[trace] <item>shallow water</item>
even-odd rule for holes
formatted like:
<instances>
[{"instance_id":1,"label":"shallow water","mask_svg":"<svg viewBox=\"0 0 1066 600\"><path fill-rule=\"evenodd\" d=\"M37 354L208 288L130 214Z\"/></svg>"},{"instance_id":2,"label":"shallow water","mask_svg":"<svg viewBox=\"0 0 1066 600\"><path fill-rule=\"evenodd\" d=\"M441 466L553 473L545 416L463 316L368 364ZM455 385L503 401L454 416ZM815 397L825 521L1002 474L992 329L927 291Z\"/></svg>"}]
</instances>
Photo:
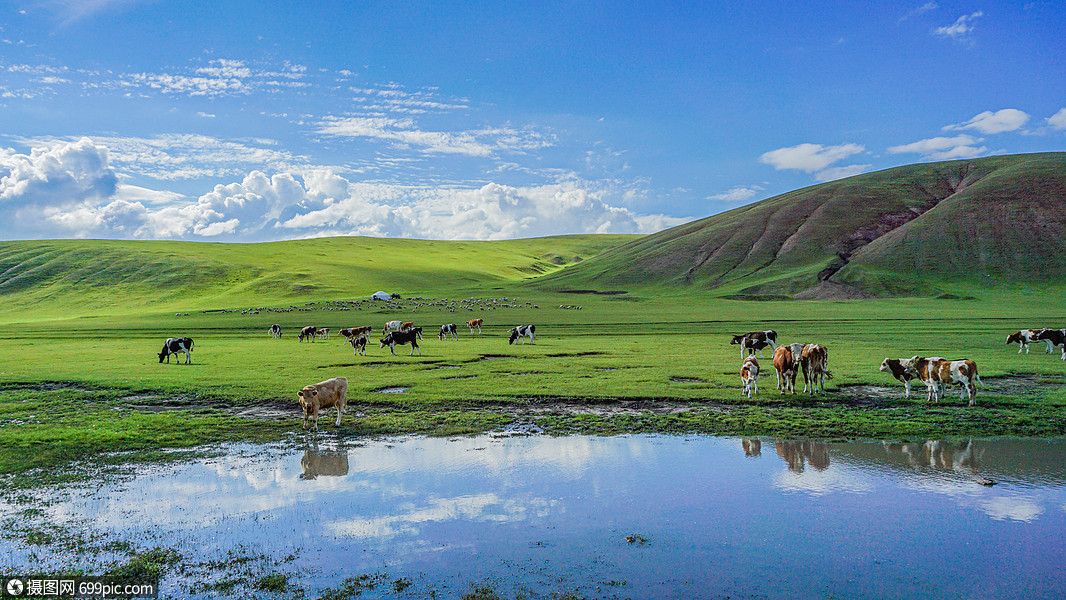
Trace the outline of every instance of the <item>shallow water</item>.
<instances>
[{"instance_id":1,"label":"shallow water","mask_svg":"<svg viewBox=\"0 0 1066 600\"><path fill-rule=\"evenodd\" d=\"M54 522L86 522L91 530L113 532L140 547L167 546L194 562L217 558L234 549L271 557L296 556L283 565L310 594L355 575L380 573L414 582L403 594L383 585L363 597L456 596L486 582L503 596L547 597L572 592L581 597L684 598L1049 598L1066 597L1066 440L982 440L904 444L755 440L732 438L637 435L616 437L484 436L458 439L392 438L339 446L324 435L299 447L234 445L223 456L182 465L146 468L129 480L78 493L47 508ZM25 566L30 551L3 540L1 568ZM165 582L174 596L183 580L172 574Z\"/></svg>"}]
</instances>

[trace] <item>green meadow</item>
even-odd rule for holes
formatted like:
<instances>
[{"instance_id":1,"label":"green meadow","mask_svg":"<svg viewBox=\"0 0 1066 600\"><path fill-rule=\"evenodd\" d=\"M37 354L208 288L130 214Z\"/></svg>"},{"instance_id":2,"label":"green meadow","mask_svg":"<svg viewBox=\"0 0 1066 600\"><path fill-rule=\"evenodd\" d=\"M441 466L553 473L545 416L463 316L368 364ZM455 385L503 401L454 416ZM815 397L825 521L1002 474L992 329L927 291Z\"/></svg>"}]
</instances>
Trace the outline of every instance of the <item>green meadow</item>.
<instances>
[{"instance_id":1,"label":"green meadow","mask_svg":"<svg viewBox=\"0 0 1066 600\"><path fill-rule=\"evenodd\" d=\"M304 385L337 376L349 378L349 408L339 429L329 414L322 418L320 435L354 436L405 433L454 435L532 425L548 433L692 432L790 437L907 439L932 437L1008 435L1049 436L1066 434L1066 363L1035 345L1027 356L1004 343L1007 334L1020 328L1057 325L1064 319L1054 290L1020 286L961 289L946 298L818 301L743 301L718 298L712 290L635 281L624 288L597 289L595 279L569 289L554 276L633 236L570 236L505 242L433 242L339 238L248 245L78 241L0 243L0 421L0 472L19 473L81 458L126 451L152 456L169 448L196 448L226 440L272 440L304 431L295 392ZM767 352L756 398L740 396L739 347L729 344L731 334L775 328L781 342L816 342L827 346L832 377L825 395L780 395ZM927 404L923 389L904 399L902 385L877 369L882 359L919 354L977 360L984 383L972 408L953 389L940 404ZM372 335L365 356L357 356L335 333L343 327L381 324L397 318L425 328L420 355L401 345L394 356ZM159 363L157 355L165 337L188 336L195 339L192 365ZM536 343L507 344L507 330L526 322L537 325ZM299 343L296 332L305 324L331 328L333 339ZM460 324L458 340L439 341L436 330L444 323ZM470 334L463 323L478 316L486 321L482 334ZM399 294L403 298L387 302L367 300L378 289ZM277 322L284 336L273 340L266 329Z\"/></svg>"}]
</instances>

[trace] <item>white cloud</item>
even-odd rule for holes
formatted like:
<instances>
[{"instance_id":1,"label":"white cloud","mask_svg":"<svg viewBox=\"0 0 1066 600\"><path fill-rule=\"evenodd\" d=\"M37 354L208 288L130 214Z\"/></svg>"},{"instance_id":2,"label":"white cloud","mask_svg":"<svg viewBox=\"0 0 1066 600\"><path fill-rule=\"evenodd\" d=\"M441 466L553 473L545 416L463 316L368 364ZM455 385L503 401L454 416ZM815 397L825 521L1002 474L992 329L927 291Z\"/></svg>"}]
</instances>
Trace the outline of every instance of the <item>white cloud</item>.
<instances>
[{"instance_id":1,"label":"white cloud","mask_svg":"<svg viewBox=\"0 0 1066 600\"><path fill-rule=\"evenodd\" d=\"M80 201L107 198L114 194L118 181L116 174L109 166L106 150L97 146L88 137L76 141L33 148L28 155L0 149L0 210L7 212L12 206L19 207L30 205L69 205Z\"/></svg>"},{"instance_id":2,"label":"white cloud","mask_svg":"<svg viewBox=\"0 0 1066 600\"><path fill-rule=\"evenodd\" d=\"M732 203L742 203L747 201L756 196L759 191L764 189L760 186L755 185L751 186L736 186L726 191L706 197L707 199Z\"/></svg>"},{"instance_id":3,"label":"white cloud","mask_svg":"<svg viewBox=\"0 0 1066 600\"><path fill-rule=\"evenodd\" d=\"M993 134L1014 131L1020 129L1029 121L1030 117L1027 113L1016 109L1003 109L995 112L985 111L962 123L946 126L942 129L946 131L957 130L974 129L985 134Z\"/></svg>"},{"instance_id":4,"label":"white cloud","mask_svg":"<svg viewBox=\"0 0 1066 600\"><path fill-rule=\"evenodd\" d=\"M550 142L532 130L518 130L511 128L489 128L473 131L448 132L426 131L419 129L412 118L397 119L388 117L328 117L319 123L316 132L325 135L340 137L362 137L386 141L398 146L436 154L457 154L480 157L493 156L497 151L520 152L547 147Z\"/></svg>"},{"instance_id":5,"label":"white cloud","mask_svg":"<svg viewBox=\"0 0 1066 600\"><path fill-rule=\"evenodd\" d=\"M919 16L927 12L938 9L939 5L935 2L929 2L910 11L899 19L898 23L900 23L911 18Z\"/></svg>"},{"instance_id":6,"label":"white cloud","mask_svg":"<svg viewBox=\"0 0 1066 600\"><path fill-rule=\"evenodd\" d=\"M907 153L915 153L932 160L949 160L975 157L988 152L987 146L975 146L983 140L965 134L952 137L934 137L903 145L889 147L887 151L894 154Z\"/></svg>"},{"instance_id":7,"label":"white cloud","mask_svg":"<svg viewBox=\"0 0 1066 600\"><path fill-rule=\"evenodd\" d=\"M1049 126L1056 130L1062 131L1066 131L1066 108L1062 108L1051 117L1046 120Z\"/></svg>"},{"instance_id":8,"label":"white cloud","mask_svg":"<svg viewBox=\"0 0 1066 600\"><path fill-rule=\"evenodd\" d=\"M975 29L972 23L975 19L983 16L983 11L978 11L968 15L961 15L953 24L936 28L932 30L932 34L959 40L964 39Z\"/></svg>"},{"instance_id":9,"label":"white cloud","mask_svg":"<svg viewBox=\"0 0 1066 600\"><path fill-rule=\"evenodd\" d=\"M815 179L820 182L827 182L845 178L861 174L866 172L872 168L873 164L862 164L860 165L852 165L830 168L820 171L815 174Z\"/></svg>"},{"instance_id":10,"label":"white cloud","mask_svg":"<svg viewBox=\"0 0 1066 600\"><path fill-rule=\"evenodd\" d=\"M866 148L857 144L844 144L836 146L825 146L809 143L804 143L796 146L783 148L767 152L760 156L760 162L771 165L777 170L783 170L787 169L800 170L811 173L825 169L830 165L852 155L863 152Z\"/></svg>"}]
</instances>

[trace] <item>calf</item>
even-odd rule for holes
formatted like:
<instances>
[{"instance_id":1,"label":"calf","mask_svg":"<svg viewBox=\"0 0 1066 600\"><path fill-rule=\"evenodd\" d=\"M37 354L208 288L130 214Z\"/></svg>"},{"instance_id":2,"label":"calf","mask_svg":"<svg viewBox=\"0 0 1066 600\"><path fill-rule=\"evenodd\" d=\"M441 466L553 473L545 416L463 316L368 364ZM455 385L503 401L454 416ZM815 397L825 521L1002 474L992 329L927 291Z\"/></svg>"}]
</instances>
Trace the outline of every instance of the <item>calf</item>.
<instances>
[{"instance_id":1,"label":"calf","mask_svg":"<svg viewBox=\"0 0 1066 600\"><path fill-rule=\"evenodd\" d=\"M534 343L535 325L528 325L518 326L511 329L509 333L509 345L514 343L518 338L522 338L528 337L530 339L530 343ZM526 341L523 339L523 345Z\"/></svg>"},{"instance_id":2,"label":"calf","mask_svg":"<svg viewBox=\"0 0 1066 600\"><path fill-rule=\"evenodd\" d=\"M1007 337L1006 344L1019 343L1019 349L1018 353L1022 353L1023 349L1027 355L1029 352L1029 344L1038 341L1045 341L1047 348L1047 353L1051 353L1052 349L1052 343L1047 340L1042 340L1041 335L1048 330L1044 328L1039 329L1029 329L1021 330L1012 334Z\"/></svg>"},{"instance_id":3,"label":"calf","mask_svg":"<svg viewBox=\"0 0 1066 600\"><path fill-rule=\"evenodd\" d=\"M742 358L747 355L753 355L757 352L763 357L761 350L767 346L769 346L776 351L777 332L772 330L766 330L768 331L752 332L740 335L734 335L730 343L740 345Z\"/></svg>"},{"instance_id":4,"label":"calf","mask_svg":"<svg viewBox=\"0 0 1066 600\"><path fill-rule=\"evenodd\" d=\"M418 337L417 332L411 331L396 331L388 333L380 342L380 347L383 348L387 346L391 349L393 355L395 355L395 345L411 344L412 348L410 355L413 355L416 349L421 356L420 348L417 343Z\"/></svg>"},{"instance_id":5,"label":"calf","mask_svg":"<svg viewBox=\"0 0 1066 600\"><path fill-rule=\"evenodd\" d=\"M329 339L330 329L328 328L321 328L316 331L316 335L323 338L323 339L327 340Z\"/></svg>"},{"instance_id":6,"label":"calf","mask_svg":"<svg viewBox=\"0 0 1066 600\"><path fill-rule=\"evenodd\" d=\"M786 389L794 394L794 388L800 354L803 345L797 344L785 345L776 347L773 354L773 365L776 371L777 377L777 387L783 395Z\"/></svg>"},{"instance_id":7,"label":"calf","mask_svg":"<svg viewBox=\"0 0 1066 600\"><path fill-rule=\"evenodd\" d=\"M743 389L742 394L751 399L753 393L757 395L758 391L757 379L759 374L759 365L758 361L753 355L744 360L740 372L741 381L743 385Z\"/></svg>"},{"instance_id":8,"label":"calf","mask_svg":"<svg viewBox=\"0 0 1066 600\"><path fill-rule=\"evenodd\" d=\"M159 363L163 363L164 357L169 365L170 361L170 355L173 354L177 355L180 352L184 352L186 356L185 364L191 364L191 353L193 349L193 340L188 337L182 337L180 338L167 338L164 343L161 351L158 355L159 359Z\"/></svg>"},{"instance_id":9,"label":"calf","mask_svg":"<svg viewBox=\"0 0 1066 600\"><path fill-rule=\"evenodd\" d=\"M826 347L816 344L808 344L803 346L800 355L800 364L804 379L804 392L814 394L817 385L820 389L821 393L825 394L824 383L825 378L832 378L832 374L828 369L828 355Z\"/></svg>"},{"instance_id":10,"label":"calf","mask_svg":"<svg viewBox=\"0 0 1066 600\"><path fill-rule=\"evenodd\" d=\"M438 336L439 340L443 341L450 336L455 340L457 340L457 328L456 324L452 323L453 324L446 324L441 326Z\"/></svg>"},{"instance_id":11,"label":"calf","mask_svg":"<svg viewBox=\"0 0 1066 600\"><path fill-rule=\"evenodd\" d=\"M273 324L269 329L270 335L271 333L272 338L277 339L281 338L282 334L281 327L279 324Z\"/></svg>"},{"instance_id":12,"label":"calf","mask_svg":"<svg viewBox=\"0 0 1066 600\"><path fill-rule=\"evenodd\" d=\"M318 330L316 326L307 326L302 328L299 337L299 342L303 342L305 338L309 338L313 343Z\"/></svg>"},{"instance_id":13,"label":"calf","mask_svg":"<svg viewBox=\"0 0 1066 600\"><path fill-rule=\"evenodd\" d=\"M366 351L367 336L354 336L346 340L352 347L356 355L363 354L365 357Z\"/></svg>"},{"instance_id":14,"label":"calf","mask_svg":"<svg viewBox=\"0 0 1066 600\"><path fill-rule=\"evenodd\" d=\"M306 386L298 392L299 401L305 412L304 427L307 428L309 418L314 420L314 429L317 430L318 416L319 411L335 406L337 410L336 426L340 425L343 412L346 406L347 381L346 377L337 377L314 384Z\"/></svg>"},{"instance_id":15,"label":"calf","mask_svg":"<svg viewBox=\"0 0 1066 600\"><path fill-rule=\"evenodd\" d=\"M470 333L473 334L476 327L478 334L482 333L481 332L481 328L483 324L483 318L468 320L467 324L470 330Z\"/></svg>"}]
</instances>

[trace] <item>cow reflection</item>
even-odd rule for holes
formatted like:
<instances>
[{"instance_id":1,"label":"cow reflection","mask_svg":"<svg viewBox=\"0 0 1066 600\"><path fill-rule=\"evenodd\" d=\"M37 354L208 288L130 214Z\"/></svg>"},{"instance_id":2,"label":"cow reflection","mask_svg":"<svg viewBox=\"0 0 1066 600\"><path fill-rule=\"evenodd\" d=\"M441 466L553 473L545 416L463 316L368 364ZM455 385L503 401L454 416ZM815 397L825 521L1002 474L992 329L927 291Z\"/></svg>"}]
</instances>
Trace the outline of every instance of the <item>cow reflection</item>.
<instances>
[{"instance_id":1,"label":"cow reflection","mask_svg":"<svg viewBox=\"0 0 1066 600\"><path fill-rule=\"evenodd\" d=\"M742 446L747 457L757 457L761 456L761 441L757 439L742 439Z\"/></svg>"},{"instance_id":2,"label":"cow reflection","mask_svg":"<svg viewBox=\"0 0 1066 600\"><path fill-rule=\"evenodd\" d=\"M943 440L930 440L922 443L885 444L886 450L890 453L898 453L905 457L910 465L916 467L928 467L972 474L978 470L979 466L977 453L974 448L972 440L968 440L964 442L955 442Z\"/></svg>"},{"instance_id":3,"label":"cow reflection","mask_svg":"<svg viewBox=\"0 0 1066 600\"><path fill-rule=\"evenodd\" d=\"M808 462L814 469L819 471L827 469L830 463L828 445L824 443L806 440L802 441L783 441L775 442L775 447L778 455L784 459L790 471L797 473L803 473Z\"/></svg>"},{"instance_id":4,"label":"cow reflection","mask_svg":"<svg viewBox=\"0 0 1066 600\"><path fill-rule=\"evenodd\" d=\"M301 464L303 470L299 479L307 480L314 479L320 476L343 476L348 474L349 470L347 451L329 450L305 449Z\"/></svg>"}]
</instances>

